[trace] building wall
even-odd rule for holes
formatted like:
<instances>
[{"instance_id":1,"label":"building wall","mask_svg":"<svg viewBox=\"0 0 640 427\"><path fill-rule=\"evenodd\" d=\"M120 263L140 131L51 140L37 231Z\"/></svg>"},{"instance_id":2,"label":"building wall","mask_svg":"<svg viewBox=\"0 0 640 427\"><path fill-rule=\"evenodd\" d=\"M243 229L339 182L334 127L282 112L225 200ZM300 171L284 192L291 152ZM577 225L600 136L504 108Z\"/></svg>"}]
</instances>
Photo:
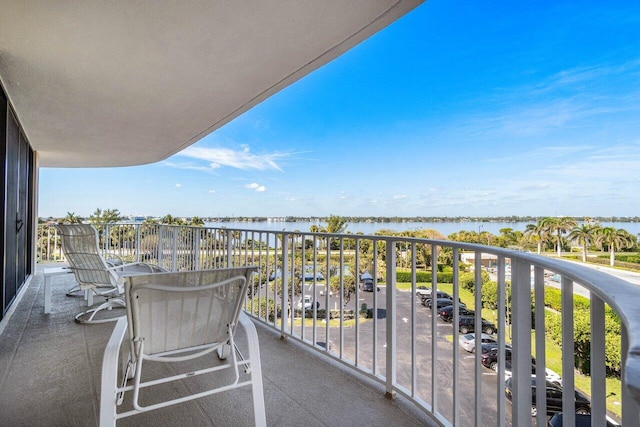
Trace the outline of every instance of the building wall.
<instances>
[{"instance_id":1,"label":"building wall","mask_svg":"<svg viewBox=\"0 0 640 427\"><path fill-rule=\"evenodd\" d=\"M2 291L0 295L0 321L4 316L22 287L33 271L33 263L35 179L35 170L34 153L24 133L9 101L2 87L0 87L0 152L2 161L0 161L0 236L1 261L2 273L0 277L2 284Z\"/></svg>"}]
</instances>

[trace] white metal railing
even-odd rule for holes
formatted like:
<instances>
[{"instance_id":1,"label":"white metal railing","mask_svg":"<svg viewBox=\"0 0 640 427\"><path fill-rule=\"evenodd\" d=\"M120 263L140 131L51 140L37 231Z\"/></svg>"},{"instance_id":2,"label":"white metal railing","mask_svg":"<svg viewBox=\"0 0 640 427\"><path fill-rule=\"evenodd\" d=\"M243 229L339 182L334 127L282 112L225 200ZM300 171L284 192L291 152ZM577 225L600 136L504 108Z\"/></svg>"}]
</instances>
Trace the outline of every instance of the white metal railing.
<instances>
[{"instance_id":1,"label":"white metal railing","mask_svg":"<svg viewBox=\"0 0 640 427\"><path fill-rule=\"evenodd\" d=\"M640 287L599 271L586 268L578 264L500 248L454 242L398 237L252 230L136 224L110 224L99 227L103 249L125 258L156 263L171 270L205 269L228 266L257 265L260 271L251 285L245 309L255 319L277 329L282 335L300 342L383 384L389 396L403 395L442 425L476 425L520 426L532 423L531 406L537 407L536 425L546 424L546 396L537 392L535 406L532 401L531 370L532 341L535 346L535 368L537 373L545 372L547 351L545 335L545 275L559 275L562 298L562 412L569 415L575 412L573 287L577 283L590 291L591 359L591 390L582 390L589 394L593 426L605 425L606 413L605 306L611 307L621 320L622 419L625 426L639 426L640 378ZM495 270L499 355L497 376L481 366L481 351L471 355L460 348L458 329L439 322L435 303L430 310L422 306L416 294L419 273L425 269L432 272L430 285L435 292L442 284L438 279L438 265L450 264L454 310L453 325L457 325L461 275L465 266L459 261L461 252L474 252L474 283L482 283L482 254L489 254L497 259ZM37 255L42 262L62 260L55 229L40 227ZM366 269L374 278L374 292L363 292L358 285L348 293L350 278ZM512 336L512 403L505 396L505 347ZM395 281L401 268L409 272L410 289L402 290ZM312 304L305 321L305 309L297 310L298 303L303 303L303 295L310 295ZM482 289L475 287L475 307L481 307L483 300ZM480 330L482 312L475 310L475 329ZM574 426L574 417L564 416L564 426ZM335 293L326 285L335 281ZM372 314L372 318L360 317L359 313Z\"/></svg>"}]
</instances>

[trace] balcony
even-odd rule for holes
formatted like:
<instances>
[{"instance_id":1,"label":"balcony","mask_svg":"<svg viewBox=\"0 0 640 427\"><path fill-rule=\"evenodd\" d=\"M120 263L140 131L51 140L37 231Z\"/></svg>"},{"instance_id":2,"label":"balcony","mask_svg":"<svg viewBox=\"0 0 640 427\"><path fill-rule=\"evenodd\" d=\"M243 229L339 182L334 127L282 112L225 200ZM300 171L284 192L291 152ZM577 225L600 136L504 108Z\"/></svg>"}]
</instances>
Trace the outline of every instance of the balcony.
<instances>
[{"instance_id":1,"label":"balcony","mask_svg":"<svg viewBox=\"0 0 640 427\"><path fill-rule=\"evenodd\" d=\"M268 425L284 425L306 423L322 425L384 424L403 425L523 425L546 422L546 400L541 392L532 401L532 355L536 372L543 372L554 361L544 331L548 325L549 297L544 295L545 278L558 275L561 289L561 335L562 413L569 414L579 410L573 397L577 378L574 350L574 287L579 285L589 290L590 342L590 388L580 390L589 396L593 426L604 425L607 414L612 389L605 383L609 368L604 344L610 344L604 327L613 309L621 321L621 388L615 395L624 425L639 425L638 329L640 314L633 303L640 295L638 286L583 266L529 254L485 246L400 237L343 235L127 224L101 227L103 249L129 259L153 262L175 271L252 264L260 266L245 307L259 327L263 364ZM94 424L97 419L101 356L112 325L75 325L70 319L83 305L82 299L64 297L64 290L73 284L72 275L56 279L52 314L42 315L42 276L35 275L3 334L4 376L0 408L15 424ZM493 308L497 327L498 365L496 373L481 366L481 352L468 353L459 346L459 330L438 319L436 307L423 308L417 295L421 275L431 272L429 288L450 290L456 308L460 297L468 298L461 279L471 276L477 284L483 282L483 253L496 260L491 273L496 285ZM207 400L173 409L153 412L122 421L139 425L166 423L174 416L200 423L251 423L250 406L239 408L230 400ZM42 228L39 232L38 256L43 263L62 259L54 229ZM510 402L505 395L505 345L512 344L513 385ZM369 271L375 284L371 293L356 287L348 291L357 271ZM475 307L492 306L485 287L471 301ZM313 302L304 322L298 306L305 294ZM470 266L460 262L462 253L474 252L474 262ZM474 319L478 330L486 313L476 309ZM453 324L458 324L459 313L454 309ZM573 418L566 416L564 425L573 425ZM538 410L535 419L531 415L532 405Z\"/></svg>"},{"instance_id":2,"label":"balcony","mask_svg":"<svg viewBox=\"0 0 640 427\"><path fill-rule=\"evenodd\" d=\"M86 307L82 298L65 297L65 292L76 283L72 275L52 278L52 313L43 315L43 280L41 264L37 274L26 289L0 339L0 366L2 370L2 392L0 396L1 425L50 425L98 425L100 378L104 348L115 323L80 325L73 322L73 316ZM281 340L279 334L269 327L258 327L261 350L268 425L377 425L384 419L397 425L425 425L425 416L409 407L384 398L384 389L371 381L345 374L345 369L326 358L316 357L294 340ZM227 393L124 419L118 422L118 426L197 425L251 425L253 421L250 390L240 389L232 393ZM238 405L243 399L249 399L247 405ZM243 344L243 336L237 342Z\"/></svg>"}]
</instances>

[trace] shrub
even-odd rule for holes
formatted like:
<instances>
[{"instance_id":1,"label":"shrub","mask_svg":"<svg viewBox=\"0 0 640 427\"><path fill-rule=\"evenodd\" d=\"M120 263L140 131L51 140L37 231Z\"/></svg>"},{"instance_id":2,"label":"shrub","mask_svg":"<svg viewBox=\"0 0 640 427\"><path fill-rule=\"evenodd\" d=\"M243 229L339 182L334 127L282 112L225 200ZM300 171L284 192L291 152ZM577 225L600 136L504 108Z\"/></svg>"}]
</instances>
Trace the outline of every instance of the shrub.
<instances>
[{"instance_id":1,"label":"shrub","mask_svg":"<svg viewBox=\"0 0 640 427\"><path fill-rule=\"evenodd\" d=\"M475 293L476 284L475 281L475 272L464 272L466 273L461 273L459 278L460 286L464 289L472 293ZM490 276L487 271L481 271L482 283L483 284L490 282Z\"/></svg>"},{"instance_id":2,"label":"shrub","mask_svg":"<svg viewBox=\"0 0 640 427\"><path fill-rule=\"evenodd\" d=\"M368 309L366 303L363 303L359 312L359 315L362 317L369 319L369 318L373 318L373 309Z\"/></svg>"},{"instance_id":3,"label":"shrub","mask_svg":"<svg viewBox=\"0 0 640 427\"><path fill-rule=\"evenodd\" d=\"M574 315L574 343L575 365L583 374L590 374L590 345L591 341L590 330L590 318L588 300L586 307L583 301L575 304ZM607 306L605 314L605 363L608 374L619 378L621 373L620 346L620 318ZM545 327L547 335L558 344L562 345L562 327L561 314L548 311L545 314Z\"/></svg>"},{"instance_id":4,"label":"shrub","mask_svg":"<svg viewBox=\"0 0 640 427\"><path fill-rule=\"evenodd\" d=\"M431 271L416 271L416 283L431 283L432 279L432 275ZM437 272L437 279L438 283L453 283L453 273L454 272L450 271ZM396 271L396 281L403 283L411 282L412 278L411 271Z\"/></svg>"},{"instance_id":5,"label":"shrub","mask_svg":"<svg viewBox=\"0 0 640 427\"><path fill-rule=\"evenodd\" d=\"M632 263L636 263L640 264L640 255L622 254L616 254L615 256L615 260L618 261Z\"/></svg>"}]
</instances>

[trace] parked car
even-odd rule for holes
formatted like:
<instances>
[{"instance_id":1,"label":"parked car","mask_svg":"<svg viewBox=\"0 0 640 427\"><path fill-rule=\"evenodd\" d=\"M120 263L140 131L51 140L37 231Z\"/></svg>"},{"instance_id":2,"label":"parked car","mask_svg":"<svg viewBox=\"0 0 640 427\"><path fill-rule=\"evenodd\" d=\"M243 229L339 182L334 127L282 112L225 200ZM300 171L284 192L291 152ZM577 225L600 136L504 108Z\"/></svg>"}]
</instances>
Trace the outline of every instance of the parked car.
<instances>
[{"instance_id":1,"label":"parked car","mask_svg":"<svg viewBox=\"0 0 640 427\"><path fill-rule=\"evenodd\" d=\"M277 269L277 270L271 272L268 279L270 281L272 281L276 279L281 279L282 277L282 271L281 269Z\"/></svg>"},{"instance_id":2,"label":"parked car","mask_svg":"<svg viewBox=\"0 0 640 427\"><path fill-rule=\"evenodd\" d=\"M498 351L497 347L489 349L486 353L483 351L481 361L482 365L497 372L498 370ZM562 380L561 376L549 368L545 368L545 376L547 381L553 384L560 386L562 385ZM511 350L510 346L505 348L505 380L512 376L511 357ZM531 370L532 374L536 374L536 360L532 356L531 361L532 365Z\"/></svg>"},{"instance_id":3,"label":"parked car","mask_svg":"<svg viewBox=\"0 0 640 427\"><path fill-rule=\"evenodd\" d=\"M452 300L454 300L452 296L446 292L442 291L437 291L436 294L436 298L446 298ZM432 292L428 292L430 293L425 295L421 296L423 306L424 304L425 306L425 302L433 298Z\"/></svg>"},{"instance_id":4,"label":"parked car","mask_svg":"<svg viewBox=\"0 0 640 427\"><path fill-rule=\"evenodd\" d=\"M591 427L592 425L591 414L575 414L575 427ZM551 417L548 422L549 427L563 427L562 413L557 413ZM618 427L621 425L612 421L607 415L606 420L606 427Z\"/></svg>"},{"instance_id":5,"label":"parked car","mask_svg":"<svg viewBox=\"0 0 640 427\"><path fill-rule=\"evenodd\" d=\"M464 335L460 335L459 339L459 343L462 348L469 352L474 353L476 345L476 340L475 333L469 333ZM482 333L481 336L481 343L497 343L497 341L489 335Z\"/></svg>"},{"instance_id":6,"label":"parked car","mask_svg":"<svg viewBox=\"0 0 640 427\"><path fill-rule=\"evenodd\" d=\"M321 272L316 272L314 276L314 274L312 269L308 269L303 273L298 275L298 279L305 281L322 281L324 280L324 276Z\"/></svg>"},{"instance_id":7,"label":"parked car","mask_svg":"<svg viewBox=\"0 0 640 427\"><path fill-rule=\"evenodd\" d=\"M453 306L453 300L446 298L437 298L436 301L436 307L438 310L446 306ZM422 305L432 309L433 299L428 299L423 301ZM460 303L460 306L464 308L467 307L462 303Z\"/></svg>"},{"instance_id":8,"label":"parked car","mask_svg":"<svg viewBox=\"0 0 640 427\"><path fill-rule=\"evenodd\" d=\"M481 364L487 368L491 369L497 372L498 354L498 349L497 344L493 345L489 344L486 347L484 343L482 346L483 350L481 357ZM505 348L505 360L509 361L511 358L511 351L509 347L509 349Z\"/></svg>"},{"instance_id":9,"label":"parked car","mask_svg":"<svg viewBox=\"0 0 640 427\"><path fill-rule=\"evenodd\" d=\"M438 314L442 320L448 323L452 322L453 318L453 305L449 305L451 306L446 306L438 310ZM460 316L466 315L467 316L473 316L475 311L467 309L464 307L459 306L458 312Z\"/></svg>"},{"instance_id":10,"label":"parked car","mask_svg":"<svg viewBox=\"0 0 640 427\"><path fill-rule=\"evenodd\" d=\"M373 292L374 290L374 280L370 273L366 271L360 275L360 288L362 291Z\"/></svg>"},{"instance_id":11,"label":"parked car","mask_svg":"<svg viewBox=\"0 0 640 427\"><path fill-rule=\"evenodd\" d=\"M310 295L305 295L301 301L297 304L298 309L302 309L303 307L306 311L313 308L313 302ZM317 300L315 303L316 304L316 308L320 308L320 304Z\"/></svg>"},{"instance_id":12,"label":"parked car","mask_svg":"<svg viewBox=\"0 0 640 427\"><path fill-rule=\"evenodd\" d=\"M466 334L475 331L475 317L469 316L460 316L459 319L459 330L462 334ZM489 335L493 334L497 331L497 327L491 322L485 319L481 319L482 325L482 332Z\"/></svg>"},{"instance_id":13,"label":"parked car","mask_svg":"<svg viewBox=\"0 0 640 427\"><path fill-rule=\"evenodd\" d=\"M547 415L553 415L562 411L562 387L559 386L548 381L545 381L546 387L545 391L546 397ZM589 399L583 394L576 390L575 393L575 408L576 414L590 414L591 408ZM531 376L532 396L531 416L537 415L536 402L536 376ZM512 400L512 376L506 380L505 387L505 392L507 399Z\"/></svg>"},{"instance_id":14,"label":"parked car","mask_svg":"<svg viewBox=\"0 0 640 427\"><path fill-rule=\"evenodd\" d=\"M548 368L545 368L545 377L546 381L550 383L558 386L562 386L562 380L560 375ZM512 370L511 359L507 359L505 362L505 380L509 379L512 375ZM535 362L532 362L531 370L532 374L536 374L536 369ZM493 370L498 371L498 365L497 361L493 365Z\"/></svg>"},{"instance_id":15,"label":"parked car","mask_svg":"<svg viewBox=\"0 0 640 427\"><path fill-rule=\"evenodd\" d=\"M428 287L424 285L421 285L416 287L416 296L422 299L423 298L430 297L431 293L431 288Z\"/></svg>"},{"instance_id":16,"label":"parked car","mask_svg":"<svg viewBox=\"0 0 640 427\"><path fill-rule=\"evenodd\" d=\"M489 355L493 353L497 355L498 347L499 349L499 344L497 343L488 342L486 343L482 343L481 346L481 353L483 358L487 356L484 355ZM507 351L511 351L511 345L507 343L505 343L505 350ZM507 357L510 357L510 353L509 356ZM483 360L482 358L481 361Z\"/></svg>"}]
</instances>

